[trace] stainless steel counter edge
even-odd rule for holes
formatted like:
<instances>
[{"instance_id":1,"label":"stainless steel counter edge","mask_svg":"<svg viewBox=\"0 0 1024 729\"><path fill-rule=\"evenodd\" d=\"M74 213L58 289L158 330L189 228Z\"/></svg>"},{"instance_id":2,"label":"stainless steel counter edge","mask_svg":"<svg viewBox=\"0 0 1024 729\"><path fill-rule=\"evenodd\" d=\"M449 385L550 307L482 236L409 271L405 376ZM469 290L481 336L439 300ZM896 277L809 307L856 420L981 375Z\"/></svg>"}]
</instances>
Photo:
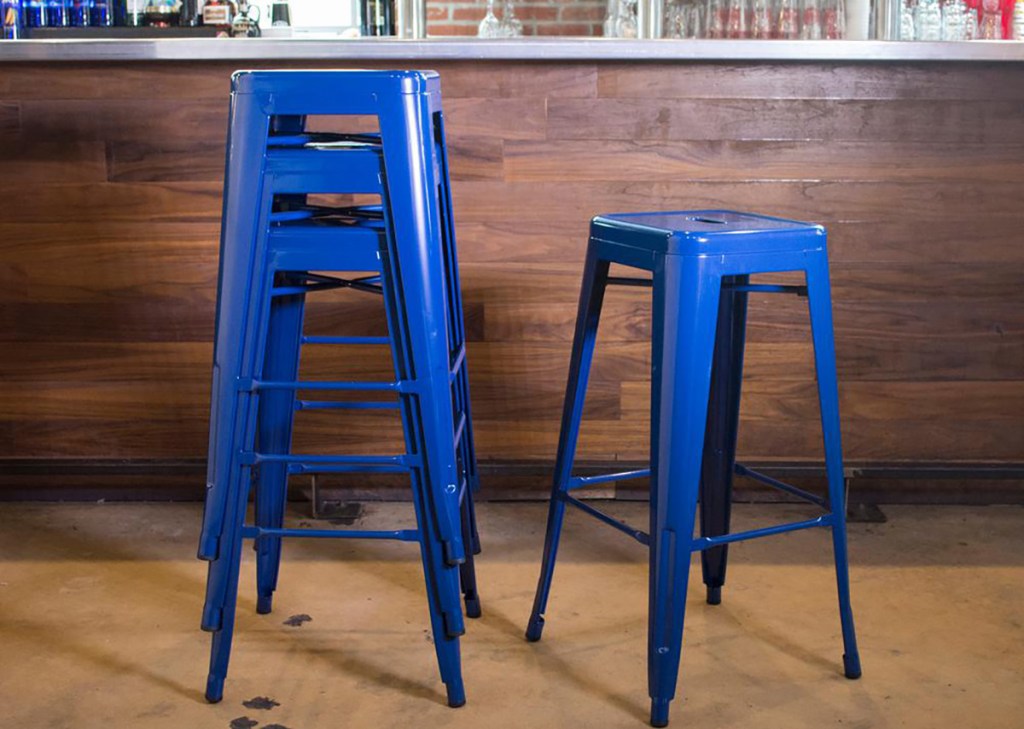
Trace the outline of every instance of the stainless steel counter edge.
<instances>
[{"instance_id":1,"label":"stainless steel counter edge","mask_svg":"<svg viewBox=\"0 0 1024 729\"><path fill-rule=\"evenodd\" d=\"M829 41L632 40L595 38L537 38L505 40L435 38L426 40L370 39L170 39L36 40L0 41L0 62L77 62L261 60L327 60L350 61L393 60L629 61L788 61L882 62L889 61L936 62L1024 62L1024 42L1002 41L947 42Z\"/></svg>"}]
</instances>

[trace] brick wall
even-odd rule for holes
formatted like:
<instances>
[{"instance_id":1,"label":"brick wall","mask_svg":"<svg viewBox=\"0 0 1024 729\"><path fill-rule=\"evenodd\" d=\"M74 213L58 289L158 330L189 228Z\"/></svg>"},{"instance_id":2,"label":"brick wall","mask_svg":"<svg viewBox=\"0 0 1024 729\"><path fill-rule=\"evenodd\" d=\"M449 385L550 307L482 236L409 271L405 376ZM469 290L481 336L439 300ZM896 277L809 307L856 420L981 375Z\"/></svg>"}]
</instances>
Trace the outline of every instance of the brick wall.
<instances>
[{"instance_id":1,"label":"brick wall","mask_svg":"<svg viewBox=\"0 0 1024 729\"><path fill-rule=\"evenodd\" d=\"M549 35L578 36L602 36L602 25L606 12L606 0L515 0L515 14L523 23L524 36ZM476 35L479 23L486 13L486 0L427 0L428 36ZM501 17L502 0L496 0L496 16Z\"/></svg>"}]
</instances>

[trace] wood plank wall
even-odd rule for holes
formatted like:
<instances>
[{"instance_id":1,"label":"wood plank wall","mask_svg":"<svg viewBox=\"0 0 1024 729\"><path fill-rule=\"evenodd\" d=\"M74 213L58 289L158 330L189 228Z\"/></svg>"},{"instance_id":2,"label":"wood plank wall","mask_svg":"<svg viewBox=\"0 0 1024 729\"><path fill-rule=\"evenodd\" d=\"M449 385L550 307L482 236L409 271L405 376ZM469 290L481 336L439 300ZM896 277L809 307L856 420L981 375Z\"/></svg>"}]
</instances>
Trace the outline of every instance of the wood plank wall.
<instances>
[{"instance_id":1,"label":"wood plank wall","mask_svg":"<svg viewBox=\"0 0 1024 729\"><path fill-rule=\"evenodd\" d=\"M848 460L858 463L1024 462L1024 64L948 64L512 63L453 62L429 64L442 72L461 262L471 342L469 353L479 452L484 461L546 461L553 457L588 219L597 212L730 206L821 222L830 230L844 436ZM236 63L11 64L0 75L0 459L201 459L206 449L209 373L229 74ZM740 451L747 459L820 460L804 301L755 296L752 305ZM593 461L642 461L648 452L649 291L615 290L603 326L579 457ZM397 428L378 414L339 428L320 414L301 426L302 446L387 451ZM364 305L331 300L314 307L315 328L345 320L368 332L382 321ZM387 370L381 351L338 363L314 353L304 364L315 377L334 367L366 376Z\"/></svg>"}]
</instances>

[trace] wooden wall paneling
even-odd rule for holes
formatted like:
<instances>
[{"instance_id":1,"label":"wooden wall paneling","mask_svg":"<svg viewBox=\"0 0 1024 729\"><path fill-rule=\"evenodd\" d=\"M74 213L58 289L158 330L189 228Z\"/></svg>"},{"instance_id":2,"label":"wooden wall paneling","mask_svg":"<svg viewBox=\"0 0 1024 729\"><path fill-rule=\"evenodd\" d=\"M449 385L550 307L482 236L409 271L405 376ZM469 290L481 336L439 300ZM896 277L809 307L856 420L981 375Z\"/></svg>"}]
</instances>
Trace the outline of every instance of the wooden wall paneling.
<instances>
[{"instance_id":1,"label":"wooden wall paneling","mask_svg":"<svg viewBox=\"0 0 1024 729\"><path fill-rule=\"evenodd\" d=\"M842 181L910 181L943 182L964 185L1024 178L1024 144L1015 141L1000 147L983 143L958 145L954 151L947 142L804 140L742 140L646 141L630 140L605 140L596 145L591 141L508 141L505 152L505 179L514 182L582 181L586 180L661 181L837 180Z\"/></svg>"},{"instance_id":2,"label":"wooden wall paneling","mask_svg":"<svg viewBox=\"0 0 1024 729\"><path fill-rule=\"evenodd\" d=\"M1013 140L1019 124L1021 101L1007 100L978 101L968 104L951 104L946 100L703 99L672 99L654 98L632 99L591 99L551 98L548 104L549 139L581 140L586 139L672 141L697 140L821 140L939 142L951 144L976 143L995 138Z\"/></svg>"},{"instance_id":3,"label":"wooden wall paneling","mask_svg":"<svg viewBox=\"0 0 1024 729\"><path fill-rule=\"evenodd\" d=\"M445 62L431 64L441 72L470 348L469 360L480 456L485 460L548 462L554 454L589 219L600 212L734 206L828 225L846 456L860 462L1024 461L1024 428L1019 427L1024 384L1024 212L1019 191L1024 174L1024 70L1013 64L695 64L637 63ZM234 62L125 64L24 64L0 78L0 137L9 151L0 162L0 343L0 458L200 459L204 456L228 89ZM751 298L741 452L768 460L819 459L807 314L804 300L757 296ZM639 461L648 457L649 291L614 289L604 314L579 453L589 461ZM399 434L395 421L379 414L350 419L303 412L298 447L390 452ZM378 301L340 296L309 299L309 332L383 333ZM390 377L383 347L340 353L311 346L303 359L303 376ZM249 67L341 67L336 63L263 61Z\"/></svg>"},{"instance_id":4,"label":"wooden wall paneling","mask_svg":"<svg viewBox=\"0 0 1024 729\"><path fill-rule=\"evenodd\" d=\"M962 63L922 63L876 64L854 63L816 64L728 63L700 64L699 71L670 73L664 65L629 63L608 63L600 65L597 83L597 95L606 98L666 99L685 98L740 99L900 100L914 99L978 101L993 100L1024 100L1024 90L1019 86L1007 88L1007 68L1004 64Z\"/></svg>"}]
</instances>

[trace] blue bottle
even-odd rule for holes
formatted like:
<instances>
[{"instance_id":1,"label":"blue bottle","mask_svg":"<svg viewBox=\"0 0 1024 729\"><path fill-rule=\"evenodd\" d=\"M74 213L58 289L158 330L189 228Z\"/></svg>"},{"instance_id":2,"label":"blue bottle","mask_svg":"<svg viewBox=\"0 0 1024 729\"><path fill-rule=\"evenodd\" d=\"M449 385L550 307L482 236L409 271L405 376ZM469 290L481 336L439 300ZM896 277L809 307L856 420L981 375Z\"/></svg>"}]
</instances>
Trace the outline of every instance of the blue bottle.
<instances>
[{"instance_id":1,"label":"blue bottle","mask_svg":"<svg viewBox=\"0 0 1024 729\"><path fill-rule=\"evenodd\" d=\"M46 0L44 19L44 24L48 27L64 27L69 25L69 9L70 2L67 0Z\"/></svg>"},{"instance_id":2,"label":"blue bottle","mask_svg":"<svg viewBox=\"0 0 1024 729\"><path fill-rule=\"evenodd\" d=\"M4 39L17 39L22 37L22 20L21 16L22 12L21 0L2 0L3 24L3 35Z\"/></svg>"},{"instance_id":3,"label":"blue bottle","mask_svg":"<svg viewBox=\"0 0 1024 729\"><path fill-rule=\"evenodd\" d=\"M112 6L112 0L92 0L90 11L90 25L98 27L110 26L114 25L114 10Z\"/></svg>"},{"instance_id":4,"label":"blue bottle","mask_svg":"<svg viewBox=\"0 0 1024 729\"><path fill-rule=\"evenodd\" d=\"M35 28L44 26L44 4L43 0L23 0L22 11L22 16L23 26L27 28Z\"/></svg>"},{"instance_id":5,"label":"blue bottle","mask_svg":"<svg viewBox=\"0 0 1024 729\"><path fill-rule=\"evenodd\" d=\"M71 0L70 23L72 26L81 27L90 25L90 12L91 0Z\"/></svg>"}]
</instances>

